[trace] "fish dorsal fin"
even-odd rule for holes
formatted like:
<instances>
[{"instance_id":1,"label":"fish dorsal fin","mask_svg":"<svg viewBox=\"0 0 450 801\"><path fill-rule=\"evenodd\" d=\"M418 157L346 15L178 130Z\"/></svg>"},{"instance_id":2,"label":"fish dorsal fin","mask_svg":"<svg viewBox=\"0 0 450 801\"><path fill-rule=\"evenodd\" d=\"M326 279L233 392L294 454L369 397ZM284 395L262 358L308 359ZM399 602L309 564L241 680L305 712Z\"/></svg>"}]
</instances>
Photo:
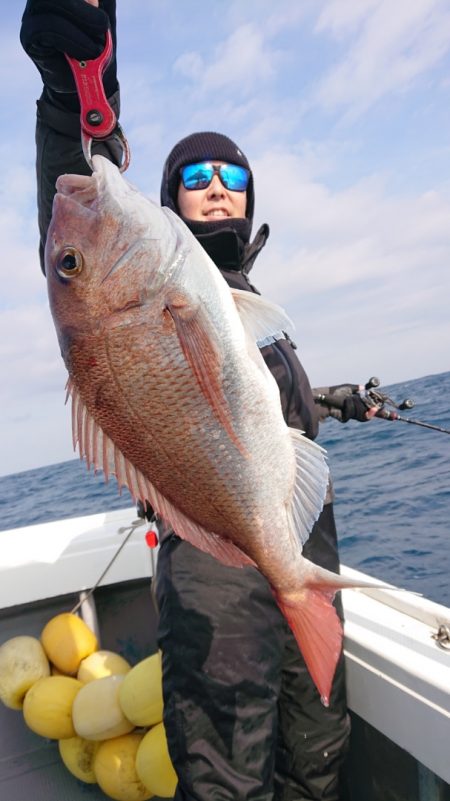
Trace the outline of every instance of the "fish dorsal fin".
<instances>
[{"instance_id":1,"label":"fish dorsal fin","mask_svg":"<svg viewBox=\"0 0 450 801\"><path fill-rule=\"evenodd\" d=\"M255 562L230 541L212 532L208 532L181 512L166 498L159 491L148 478L127 459L122 452L105 433L89 413L74 383L69 379L67 387L67 394L72 396L72 430L74 449L78 446L80 457L85 458L88 470L93 466L95 472L103 470L106 483L111 475L115 476L120 492L123 486L127 487L135 501L148 502L155 512L159 515L172 527L179 537L188 541L196 547L220 561L223 565L232 567L255 566Z\"/></svg>"},{"instance_id":2,"label":"fish dorsal fin","mask_svg":"<svg viewBox=\"0 0 450 801\"><path fill-rule=\"evenodd\" d=\"M291 428L289 432L294 446L296 461L296 471L291 516L293 531L303 547L307 540L314 524L320 515L325 497L328 483L329 472L324 449L308 438L302 432Z\"/></svg>"},{"instance_id":3,"label":"fish dorsal fin","mask_svg":"<svg viewBox=\"0 0 450 801\"><path fill-rule=\"evenodd\" d=\"M244 290L234 289L230 289L244 327L249 337L256 342L278 335L282 332L292 333L294 329L293 323L285 312L281 307L270 302L258 295Z\"/></svg>"}]
</instances>

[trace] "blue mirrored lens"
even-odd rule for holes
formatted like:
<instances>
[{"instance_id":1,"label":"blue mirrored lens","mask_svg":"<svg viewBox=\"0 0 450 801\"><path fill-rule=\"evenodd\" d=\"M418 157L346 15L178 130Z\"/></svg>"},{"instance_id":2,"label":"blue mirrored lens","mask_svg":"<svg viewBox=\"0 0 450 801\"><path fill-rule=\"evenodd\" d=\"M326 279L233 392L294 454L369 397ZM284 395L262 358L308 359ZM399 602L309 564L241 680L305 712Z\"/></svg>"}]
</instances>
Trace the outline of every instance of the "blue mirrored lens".
<instances>
[{"instance_id":1,"label":"blue mirrored lens","mask_svg":"<svg viewBox=\"0 0 450 801\"><path fill-rule=\"evenodd\" d=\"M186 189L197 189L206 188L210 183L214 174L214 170L212 165L207 163L197 163L195 164L187 165L182 168L181 172L183 184Z\"/></svg>"},{"instance_id":2,"label":"blue mirrored lens","mask_svg":"<svg viewBox=\"0 0 450 801\"><path fill-rule=\"evenodd\" d=\"M211 182L215 173L219 175L221 181L226 188L232 191L246 191L249 179L249 171L243 167L234 164L214 165L208 162L203 162L187 165L181 168L181 176L184 187L189 190L203 189L207 187Z\"/></svg>"},{"instance_id":3,"label":"blue mirrored lens","mask_svg":"<svg viewBox=\"0 0 450 801\"><path fill-rule=\"evenodd\" d=\"M249 178L249 171L242 166L231 164L228 164L220 166L220 177L225 187L232 191L245 191L247 187Z\"/></svg>"}]
</instances>

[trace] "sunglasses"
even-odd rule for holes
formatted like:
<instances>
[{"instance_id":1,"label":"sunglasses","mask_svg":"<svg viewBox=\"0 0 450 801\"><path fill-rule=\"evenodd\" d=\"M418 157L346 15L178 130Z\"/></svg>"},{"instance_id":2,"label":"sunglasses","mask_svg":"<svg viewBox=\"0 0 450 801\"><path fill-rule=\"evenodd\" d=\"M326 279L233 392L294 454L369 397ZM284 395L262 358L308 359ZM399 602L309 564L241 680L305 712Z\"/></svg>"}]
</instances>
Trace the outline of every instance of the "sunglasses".
<instances>
[{"instance_id":1,"label":"sunglasses","mask_svg":"<svg viewBox=\"0 0 450 801\"><path fill-rule=\"evenodd\" d=\"M181 168L180 172L183 185L187 190L198 190L208 188L216 173L226 189L239 192L244 192L247 188L249 181L250 174L249 170L241 166L234 164L213 165L213 164L207 161L186 165Z\"/></svg>"}]
</instances>

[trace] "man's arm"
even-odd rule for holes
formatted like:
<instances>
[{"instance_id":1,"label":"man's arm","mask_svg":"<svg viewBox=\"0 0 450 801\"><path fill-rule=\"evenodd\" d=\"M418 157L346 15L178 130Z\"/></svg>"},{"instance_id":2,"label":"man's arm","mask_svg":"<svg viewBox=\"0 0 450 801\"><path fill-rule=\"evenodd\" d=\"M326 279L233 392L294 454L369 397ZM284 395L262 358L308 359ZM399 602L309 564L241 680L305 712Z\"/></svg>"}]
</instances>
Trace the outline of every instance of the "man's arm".
<instances>
[{"instance_id":1,"label":"man's arm","mask_svg":"<svg viewBox=\"0 0 450 801\"><path fill-rule=\"evenodd\" d=\"M44 271L44 251L46 236L51 217L56 179L63 173L91 174L81 148L80 109L74 80L64 54L77 58L95 59L104 49L107 28L111 29L114 46L114 55L103 79L105 90L110 104L118 119L120 110L115 55L116 36L115 31L115 0L100 0L99 8L85 0L28 0L22 20L20 36L22 45L39 70L44 83L43 93L37 102L36 157L38 217L40 236L39 250L42 270ZM119 165L122 158L121 146L115 137L93 145L93 153L100 153Z\"/></svg>"},{"instance_id":2,"label":"man's arm","mask_svg":"<svg viewBox=\"0 0 450 801\"><path fill-rule=\"evenodd\" d=\"M41 268L44 273L44 251L47 231L51 218L56 179L63 173L88 175L92 173L82 152L79 113L67 111L47 101L43 95L37 102L36 147L36 163L38 218L40 237L39 249ZM102 142L93 143L93 154L102 154L118 165L122 162L122 151L117 138L111 138ZM119 116L119 89L108 100L117 117Z\"/></svg>"}]
</instances>

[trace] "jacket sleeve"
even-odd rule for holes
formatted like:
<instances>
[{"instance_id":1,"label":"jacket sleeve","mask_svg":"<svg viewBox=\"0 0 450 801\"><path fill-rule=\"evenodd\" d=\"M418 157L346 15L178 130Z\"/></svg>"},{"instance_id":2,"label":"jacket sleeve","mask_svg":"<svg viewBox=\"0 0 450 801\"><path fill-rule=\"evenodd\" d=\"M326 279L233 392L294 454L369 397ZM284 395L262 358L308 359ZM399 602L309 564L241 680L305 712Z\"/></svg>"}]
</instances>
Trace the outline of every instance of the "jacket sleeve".
<instances>
[{"instance_id":1,"label":"jacket sleeve","mask_svg":"<svg viewBox=\"0 0 450 801\"><path fill-rule=\"evenodd\" d=\"M39 232L40 236L39 249L41 268L44 273L44 251L47 232L50 222L56 181L59 176L66 173L89 175L91 171L84 157L81 145L80 123L79 112L69 111L58 105L57 101L49 98L45 91L37 103L36 154L37 195ZM93 143L92 152L104 155L118 165L121 163L121 147L116 138L111 138L100 143ZM120 109L119 90L108 100L118 119Z\"/></svg>"},{"instance_id":2,"label":"jacket sleeve","mask_svg":"<svg viewBox=\"0 0 450 801\"><path fill-rule=\"evenodd\" d=\"M304 431L308 438L315 439L318 433L318 416L309 381L302 365L295 352L293 345L290 340L280 339L262 348L261 352L266 363L273 375L279 387L284 418L288 426Z\"/></svg>"},{"instance_id":3,"label":"jacket sleeve","mask_svg":"<svg viewBox=\"0 0 450 801\"><path fill-rule=\"evenodd\" d=\"M330 417L338 420L342 423L342 410L325 405L327 404L315 401L316 408L316 412L318 416L319 423L322 423ZM328 395L332 394L332 388L324 386L325 387L317 387L312 389L313 396L315 399L319 395Z\"/></svg>"}]
</instances>

